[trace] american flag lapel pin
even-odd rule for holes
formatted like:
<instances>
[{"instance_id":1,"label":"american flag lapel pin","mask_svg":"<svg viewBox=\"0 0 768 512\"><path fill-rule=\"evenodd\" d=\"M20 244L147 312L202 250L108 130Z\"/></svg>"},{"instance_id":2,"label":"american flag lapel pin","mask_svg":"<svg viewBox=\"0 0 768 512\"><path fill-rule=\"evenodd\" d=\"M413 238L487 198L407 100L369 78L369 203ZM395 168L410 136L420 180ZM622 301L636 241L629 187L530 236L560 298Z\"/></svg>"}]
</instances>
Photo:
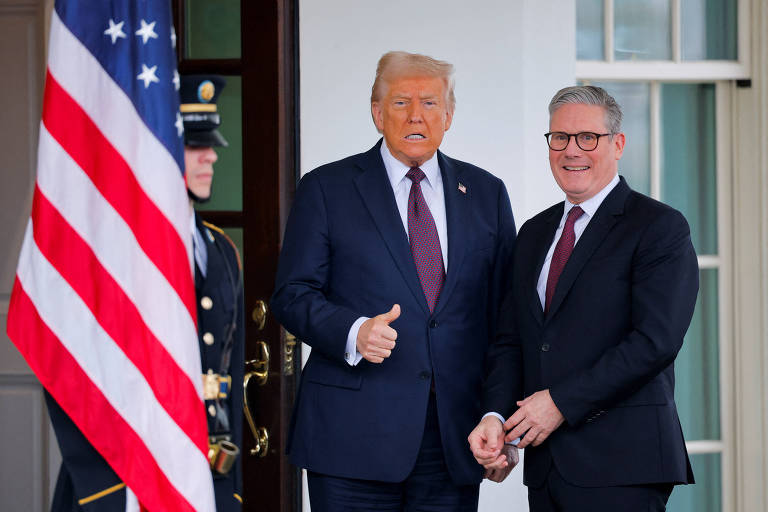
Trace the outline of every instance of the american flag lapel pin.
<instances>
[{"instance_id":1,"label":"american flag lapel pin","mask_svg":"<svg viewBox=\"0 0 768 512\"><path fill-rule=\"evenodd\" d=\"M466 194L466 186L460 182L458 184L458 189L461 193Z\"/></svg>"}]
</instances>

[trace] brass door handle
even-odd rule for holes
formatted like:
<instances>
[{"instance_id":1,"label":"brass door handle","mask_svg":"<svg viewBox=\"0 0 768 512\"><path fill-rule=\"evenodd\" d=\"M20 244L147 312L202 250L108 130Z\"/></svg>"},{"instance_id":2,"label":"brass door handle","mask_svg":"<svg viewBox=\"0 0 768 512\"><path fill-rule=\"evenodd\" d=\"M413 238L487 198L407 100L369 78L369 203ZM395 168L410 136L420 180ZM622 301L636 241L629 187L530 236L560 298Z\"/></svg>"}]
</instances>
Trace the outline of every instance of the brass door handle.
<instances>
[{"instance_id":1,"label":"brass door handle","mask_svg":"<svg viewBox=\"0 0 768 512\"><path fill-rule=\"evenodd\" d=\"M262 341L257 341L257 358L249 361L244 362L246 369L250 366L252 370L246 373L245 378L245 382L246 386L251 377L255 377L258 385L263 386L267 382L269 374L269 369L270 355L269 348L266 342Z\"/></svg>"},{"instance_id":2,"label":"brass door handle","mask_svg":"<svg viewBox=\"0 0 768 512\"><path fill-rule=\"evenodd\" d=\"M257 344L259 358L246 362L246 368L251 365L254 369L245 374L243 383L244 389L244 413L255 442L255 447L250 450L250 455L256 455L263 458L268 453L269 443L269 437L268 430L264 427L256 427L251 406L249 405L248 392L249 383L253 378L259 386L263 386L267 381L269 370L269 349L265 341L259 341Z\"/></svg>"}]
</instances>

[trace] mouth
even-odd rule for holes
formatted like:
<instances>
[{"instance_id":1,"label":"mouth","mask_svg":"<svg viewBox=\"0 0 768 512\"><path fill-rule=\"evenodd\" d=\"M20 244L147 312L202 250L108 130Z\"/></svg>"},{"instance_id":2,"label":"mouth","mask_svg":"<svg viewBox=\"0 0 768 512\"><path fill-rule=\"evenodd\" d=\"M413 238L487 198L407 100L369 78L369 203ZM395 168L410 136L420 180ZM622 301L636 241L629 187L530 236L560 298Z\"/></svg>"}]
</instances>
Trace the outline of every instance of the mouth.
<instances>
[{"instance_id":1,"label":"mouth","mask_svg":"<svg viewBox=\"0 0 768 512\"><path fill-rule=\"evenodd\" d=\"M563 168L567 171L571 172L580 171L585 171L589 169L591 167L587 166L563 166Z\"/></svg>"},{"instance_id":2,"label":"mouth","mask_svg":"<svg viewBox=\"0 0 768 512\"><path fill-rule=\"evenodd\" d=\"M419 133L414 133L406 136L405 139L411 141L418 141L426 139L427 138L423 135Z\"/></svg>"}]
</instances>

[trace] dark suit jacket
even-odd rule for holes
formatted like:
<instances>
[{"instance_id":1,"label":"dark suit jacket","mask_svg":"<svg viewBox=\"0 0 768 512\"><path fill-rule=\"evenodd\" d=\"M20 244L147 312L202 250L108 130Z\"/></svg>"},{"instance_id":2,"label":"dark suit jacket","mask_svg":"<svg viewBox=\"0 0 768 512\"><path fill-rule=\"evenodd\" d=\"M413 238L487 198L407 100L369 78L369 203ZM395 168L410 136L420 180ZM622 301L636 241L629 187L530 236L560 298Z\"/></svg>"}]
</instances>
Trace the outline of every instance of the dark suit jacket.
<instances>
[{"instance_id":1,"label":"dark suit jacket","mask_svg":"<svg viewBox=\"0 0 768 512\"><path fill-rule=\"evenodd\" d=\"M489 371L484 389L485 408L509 416L516 410L515 400L547 388L566 421L542 445L525 449L524 481L528 486L540 487L553 461L565 480L577 486L609 486L654 483L689 483L694 482L674 401L674 361L692 316L698 289L698 267L686 220L678 211L629 189L623 178L602 203L576 245L560 277L548 313L544 315L536 289L537 279L563 213L563 202L553 206L526 222L520 231L515 251L513 284L502 309L498 339L489 352Z\"/></svg>"},{"instance_id":2,"label":"dark suit jacket","mask_svg":"<svg viewBox=\"0 0 768 512\"><path fill-rule=\"evenodd\" d=\"M301 180L287 225L272 303L273 312L288 330L313 348L304 370L290 429L287 450L293 463L316 472L337 476L386 481L402 481L413 468L423 433L432 374L434 381L445 458L453 480L460 484L478 483L483 473L468 449L467 436L479 419L483 360L499 306L501 291L508 281L509 260L515 235L513 218L505 185L497 178L477 167L437 154L444 187L448 236L448 273L433 315L429 312L391 186L380 153L381 140L372 150L315 169ZM371 317L389 311L394 303L401 304L401 317L390 325L398 332L397 347L381 365L363 360L353 368L344 359L346 340L351 324L361 316Z\"/></svg>"},{"instance_id":3,"label":"dark suit jacket","mask_svg":"<svg viewBox=\"0 0 768 512\"><path fill-rule=\"evenodd\" d=\"M216 373L230 373L233 385L227 398L220 400L221 407L228 411L230 430L223 430L207 412L209 433L230 435L232 442L242 449L244 351L243 306L239 261L236 250L227 237L216 228L205 225L197 215L196 221L207 247L207 277L203 278L196 265L196 286L199 339L203 373L210 368ZM74 511L92 512L125 510L125 489L120 478L89 442L74 423L46 391L45 396L50 416L60 447L63 460L54 495L51 510L55 512ZM217 512L236 512L242 509L234 494L241 495L241 465L239 459L227 476L214 475L214 487ZM221 356L227 330L234 320L235 328L232 337L233 346L228 370L221 370ZM208 332L213 334L214 343L209 346L203 342L203 335ZM201 300L204 296L211 299L209 310L201 306ZM93 500L82 506L77 502L90 497ZM212 402L206 401L206 410Z\"/></svg>"}]
</instances>

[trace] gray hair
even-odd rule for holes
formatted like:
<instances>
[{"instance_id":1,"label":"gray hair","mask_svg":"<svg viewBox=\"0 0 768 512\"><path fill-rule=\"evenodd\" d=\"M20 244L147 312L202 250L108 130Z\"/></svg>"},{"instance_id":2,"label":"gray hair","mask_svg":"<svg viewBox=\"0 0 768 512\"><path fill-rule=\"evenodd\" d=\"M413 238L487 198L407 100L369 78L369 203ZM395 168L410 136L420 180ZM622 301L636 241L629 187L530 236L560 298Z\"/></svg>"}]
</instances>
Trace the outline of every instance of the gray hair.
<instances>
[{"instance_id":1,"label":"gray hair","mask_svg":"<svg viewBox=\"0 0 768 512\"><path fill-rule=\"evenodd\" d=\"M438 77L444 80L446 88L446 100L449 112L453 113L455 106L455 80L453 76L454 68L452 64L425 55L396 51L390 51L382 56L378 62L375 80L372 88L371 103L378 102L386 95L386 87L392 81L398 78L420 76Z\"/></svg>"},{"instance_id":2,"label":"gray hair","mask_svg":"<svg viewBox=\"0 0 768 512\"><path fill-rule=\"evenodd\" d=\"M620 133L621 129L622 112L620 107L613 97L602 88L595 86L587 85L585 86L575 86L563 88L556 93L549 104L549 111L550 117L561 107L567 104L579 104L594 105L603 107L605 114L605 120L607 129L613 134Z\"/></svg>"}]
</instances>

